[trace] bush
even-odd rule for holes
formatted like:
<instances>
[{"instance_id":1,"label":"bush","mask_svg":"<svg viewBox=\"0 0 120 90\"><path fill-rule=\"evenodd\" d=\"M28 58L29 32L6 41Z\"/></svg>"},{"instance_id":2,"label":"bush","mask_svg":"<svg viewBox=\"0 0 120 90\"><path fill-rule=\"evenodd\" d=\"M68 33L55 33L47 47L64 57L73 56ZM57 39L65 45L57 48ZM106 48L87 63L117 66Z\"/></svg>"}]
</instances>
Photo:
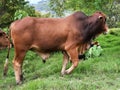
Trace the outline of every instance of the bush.
<instances>
[{"instance_id":1,"label":"bush","mask_svg":"<svg viewBox=\"0 0 120 90\"><path fill-rule=\"evenodd\" d=\"M120 28L112 28L114 29L110 29L109 33L116 36L119 36L120 35L119 31L120 33Z\"/></svg>"},{"instance_id":2,"label":"bush","mask_svg":"<svg viewBox=\"0 0 120 90\"><path fill-rule=\"evenodd\" d=\"M14 20L22 19L24 17L28 16L28 13L23 10L17 10L14 15Z\"/></svg>"},{"instance_id":3,"label":"bush","mask_svg":"<svg viewBox=\"0 0 120 90\"><path fill-rule=\"evenodd\" d=\"M94 46L89 49L86 53L86 58L97 57L101 55L103 50L101 47L101 46L94 45Z\"/></svg>"}]
</instances>

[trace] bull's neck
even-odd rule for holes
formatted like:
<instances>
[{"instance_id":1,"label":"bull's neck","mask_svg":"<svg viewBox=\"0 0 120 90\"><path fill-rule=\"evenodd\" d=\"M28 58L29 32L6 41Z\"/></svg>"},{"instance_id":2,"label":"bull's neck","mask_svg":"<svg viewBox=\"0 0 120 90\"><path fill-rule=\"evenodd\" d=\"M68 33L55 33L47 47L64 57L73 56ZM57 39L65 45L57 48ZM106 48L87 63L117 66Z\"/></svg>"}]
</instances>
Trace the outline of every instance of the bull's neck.
<instances>
[{"instance_id":1,"label":"bull's neck","mask_svg":"<svg viewBox=\"0 0 120 90\"><path fill-rule=\"evenodd\" d=\"M84 29L83 33L83 37L84 37L83 41L86 42L87 41L88 42L95 38L96 36L99 32L98 29L99 31L98 26L99 25L97 25L93 22L89 22L85 25L82 26L84 26L83 29L84 27L83 31Z\"/></svg>"}]
</instances>

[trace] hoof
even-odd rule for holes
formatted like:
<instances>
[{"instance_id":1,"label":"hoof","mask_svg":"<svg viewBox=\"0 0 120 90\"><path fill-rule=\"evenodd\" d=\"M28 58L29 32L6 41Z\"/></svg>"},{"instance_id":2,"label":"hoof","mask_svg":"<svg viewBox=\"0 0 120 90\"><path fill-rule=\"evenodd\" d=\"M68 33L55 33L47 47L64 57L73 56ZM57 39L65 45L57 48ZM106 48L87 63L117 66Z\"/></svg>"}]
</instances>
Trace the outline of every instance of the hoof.
<instances>
[{"instance_id":1,"label":"hoof","mask_svg":"<svg viewBox=\"0 0 120 90\"><path fill-rule=\"evenodd\" d=\"M15 83L17 84L15 85L20 85L24 82L20 81Z\"/></svg>"},{"instance_id":2,"label":"hoof","mask_svg":"<svg viewBox=\"0 0 120 90\"><path fill-rule=\"evenodd\" d=\"M18 85L20 85L24 82L22 81L26 79L23 77L23 74L20 75L20 80L18 81L16 81L17 86Z\"/></svg>"},{"instance_id":3,"label":"hoof","mask_svg":"<svg viewBox=\"0 0 120 90\"><path fill-rule=\"evenodd\" d=\"M65 74L69 74L69 73L66 69Z\"/></svg>"},{"instance_id":4,"label":"hoof","mask_svg":"<svg viewBox=\"0 0 120 90\"><path fill-rule=\"evenodd\" d=\"M20 79L21 81L25 80L23 76L23 75L24 74L20 75Z\"/></svg>"},{"instance_id":5,"label":"hoof","mask_svg":"<svg viewBox=\"0 0 120 90\"><path fill-rule=\"evenodd\" d=\"M62 78L65 74L66 75L65 71L63 72L61 72L61 73Z\"/></svg>"},{"instance_id":6,"label":"hoof","mask_svg":"<svg viewBox=\"0 0 120 90\"><path fill-rule=\"evenodd\" d=\"M44 64L45 62L46 64L46 60L42 60Z\"/></svg>"},{"instance_id":7,"label":"hoof","mask_svg":"<svg viewBox=\"0 0 120 90\"><path fill-rule=\"evenodd\" d=\"M69 71L65 70L67 71L61 72L61 76L63 77L65 75L70 74Z\"/></svg>"},{"instance_id":8,"label":"hoof","mask_svg":"<svg viewBox=\"0 0 120 90\"><path fill-rule=\"evenodd\" d=\"M66 73L61 72L61 73L62 78L65 74Z\"/></svg>"}]
</instances>

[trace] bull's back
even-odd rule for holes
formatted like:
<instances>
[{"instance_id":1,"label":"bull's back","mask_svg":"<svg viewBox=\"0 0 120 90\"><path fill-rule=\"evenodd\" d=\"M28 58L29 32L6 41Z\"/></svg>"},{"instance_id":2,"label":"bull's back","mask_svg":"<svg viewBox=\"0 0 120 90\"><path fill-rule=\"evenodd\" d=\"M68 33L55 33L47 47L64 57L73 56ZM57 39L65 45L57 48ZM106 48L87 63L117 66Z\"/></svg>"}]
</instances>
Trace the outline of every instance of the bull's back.
<instances>
[{"instance_id":1,"label":"bull's back","mask_svg":"<svg viewBox=\"0 0 120 90\"><path fill-rule=\"evenodd\" d=\"M67 25L65 24L65 20L59 19L54 19L40 18L36 18L28 17L21 20L18 20L12 23L11 26L11 35L14 45L25 46L28 48L32 48L32 46L36 46L40 48L41 49L46 49L46 50L50 49L55 50L53 49L58 49L63 48L69 31L67 29Z\"/></svg>"}]
</instances>

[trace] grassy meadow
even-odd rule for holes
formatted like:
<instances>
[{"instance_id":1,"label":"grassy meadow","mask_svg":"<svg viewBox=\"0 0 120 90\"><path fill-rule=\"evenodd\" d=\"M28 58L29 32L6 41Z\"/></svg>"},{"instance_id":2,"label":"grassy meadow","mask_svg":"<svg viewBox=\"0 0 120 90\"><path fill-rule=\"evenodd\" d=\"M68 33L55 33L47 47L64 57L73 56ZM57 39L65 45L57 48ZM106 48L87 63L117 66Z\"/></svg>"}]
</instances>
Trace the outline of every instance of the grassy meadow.
<instances>
[{"instance_id":1,"label":"grassy meadow","mask_svg":"<svg viewBox=\"0 0 120 90\"><path fill-rule=\"evenodd\" d=\"M24 81L22 85L16 85L13 68L12 65L12 61L14 54L14 48L12 48L10 52L9 69L7 77L5 78L2 76L3 72L3 67L5 60L7 52L7 48L6 50L1 50L0 53L0 90L120 90L120 28L114 28L116 29L111 29L108 35L101 35L96 39L100 44L103 49L102 55L99 57L90 58L84 61L85 60L82 60L80 61L78 67L69 75L65 75L63 78L60 74L62 66L62 60L63 58L61 53L59 52L58 52L54 54L49 58L45 64L44 64L39 56L33 52L29 51L26 56L23 65L23 71L25 80ZM70 66L70 62L68 66L69 67Z\"/></svg>"}]
</instances>

